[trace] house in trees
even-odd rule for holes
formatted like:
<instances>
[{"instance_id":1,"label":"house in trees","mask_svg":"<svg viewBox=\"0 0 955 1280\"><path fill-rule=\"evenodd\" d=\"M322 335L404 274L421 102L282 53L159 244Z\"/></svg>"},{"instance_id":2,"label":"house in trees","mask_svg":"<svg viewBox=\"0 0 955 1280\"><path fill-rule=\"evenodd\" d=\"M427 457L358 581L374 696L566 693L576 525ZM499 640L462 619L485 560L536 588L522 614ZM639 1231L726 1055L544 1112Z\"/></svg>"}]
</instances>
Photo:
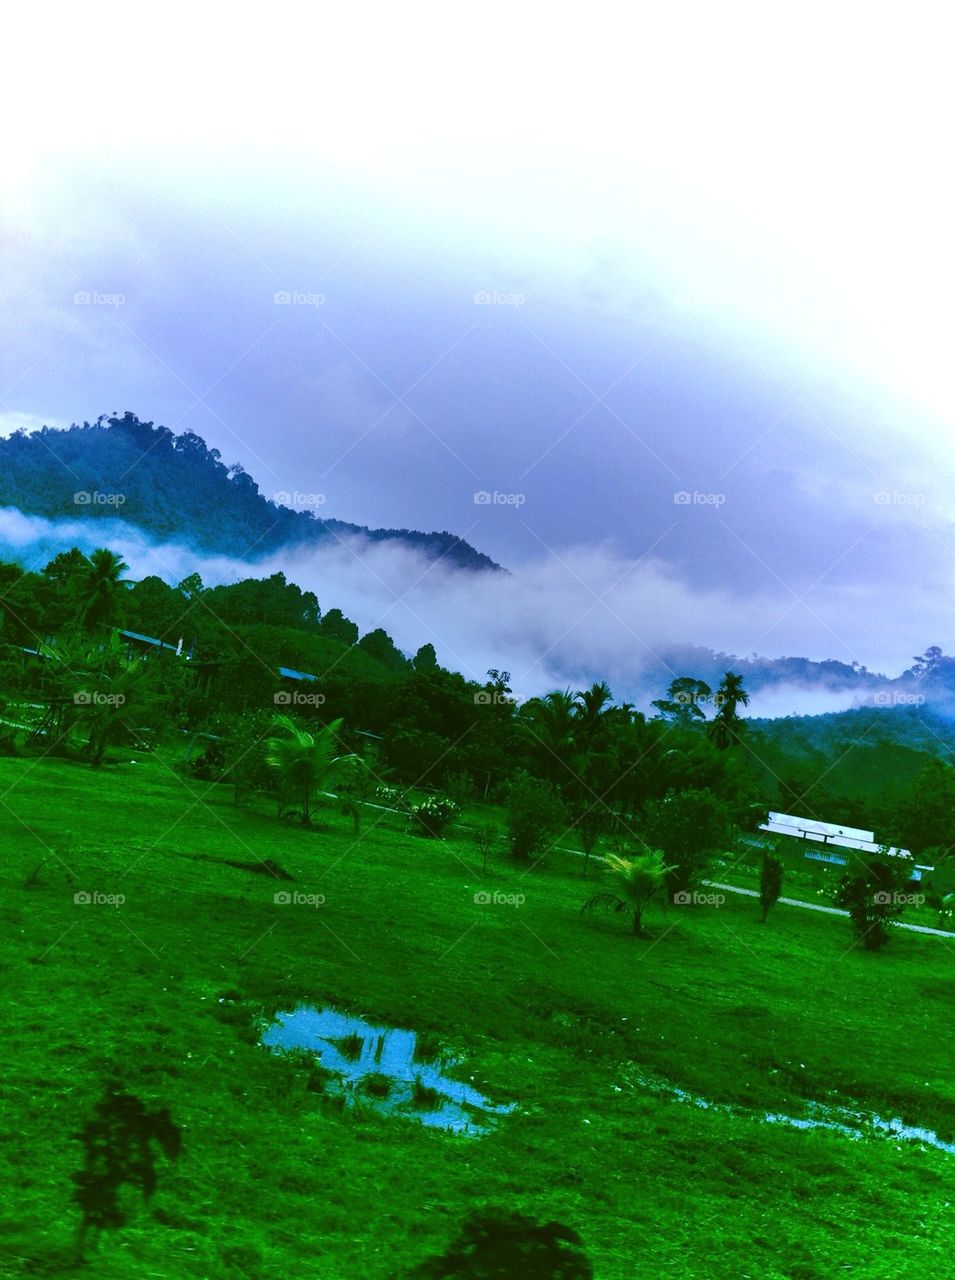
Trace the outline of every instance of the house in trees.
<instances>
[{"instance_id":1,"label":"house in trees","mask_svg":"<svg viewBox=\"0 0 955 1280\"><path fill-rule=\"evenodd\" d=\"M876 841L875 832L771 811L766 821L760 825L760 830L801 842L803 856L812 861L844 866L848 864L850 851L875 854L883 850L891 857L912 858L909 850L892 846L884 846ZM931 867L914 864L911 880L919 881L924 871L932 871Z\"/></svg>"}]
</instances>

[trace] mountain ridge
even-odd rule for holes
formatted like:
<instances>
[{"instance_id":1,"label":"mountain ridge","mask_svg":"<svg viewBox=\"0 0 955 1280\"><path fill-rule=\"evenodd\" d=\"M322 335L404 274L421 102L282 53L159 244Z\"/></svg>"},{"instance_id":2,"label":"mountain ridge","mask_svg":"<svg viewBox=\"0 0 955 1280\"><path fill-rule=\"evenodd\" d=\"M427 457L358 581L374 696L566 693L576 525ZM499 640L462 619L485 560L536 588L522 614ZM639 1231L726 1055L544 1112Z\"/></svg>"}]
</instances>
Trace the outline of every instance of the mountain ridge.
<instances>
[{"instance_id":1,"label":"mountain ridge","mask_svg":"<svg viewBox=\"0 0 955 1280\"><path fill-rule=\"evenodd\" d=\"M395 543L468 572L507 572L502 567L454 533L403 529L376 529L290 507L263 495L255 479L239 464L225 465L219 452L193 432L175 433L126 411L122 417L115 415L63 428L44 427L34 432L17 431L0 441L0 504L51 519L119 517L159 539L187 538L196 549L253 563L279 551L320 545L346 537L362 537L373 543Z\"/></svg>"}]
</instances>

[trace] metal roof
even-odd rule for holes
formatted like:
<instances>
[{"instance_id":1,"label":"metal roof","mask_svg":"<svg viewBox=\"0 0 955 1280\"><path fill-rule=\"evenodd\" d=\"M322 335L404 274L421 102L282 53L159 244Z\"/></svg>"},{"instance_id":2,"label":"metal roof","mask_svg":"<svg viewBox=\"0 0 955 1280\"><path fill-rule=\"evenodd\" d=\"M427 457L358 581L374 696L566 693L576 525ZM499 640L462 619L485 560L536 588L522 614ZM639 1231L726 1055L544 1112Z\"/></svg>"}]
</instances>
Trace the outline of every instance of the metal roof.
<instances>
[{"instance_id":1,"label":"metal roof","mask_svg":"<svg viewBox=\"0 0 955 1280\"><path fill-rule=\"evenodd\" d=\"M147 643L156 647L165 648L175 651L177 646L160 640L160 639L125 630L119 630L118 633L121 637Z\"/></svg>"}]
</instances>

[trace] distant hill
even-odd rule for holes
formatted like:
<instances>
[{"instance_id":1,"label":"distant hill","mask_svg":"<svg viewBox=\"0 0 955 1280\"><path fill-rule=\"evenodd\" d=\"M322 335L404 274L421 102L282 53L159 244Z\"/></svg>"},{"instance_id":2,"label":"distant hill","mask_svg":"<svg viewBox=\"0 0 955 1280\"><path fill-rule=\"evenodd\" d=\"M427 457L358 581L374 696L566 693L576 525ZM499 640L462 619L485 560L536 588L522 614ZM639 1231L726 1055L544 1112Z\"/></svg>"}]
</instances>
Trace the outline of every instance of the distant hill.
<instances>
[{"instance_id":1,"label":"distant hill","mask_svg":"<svg viewBox=\"0 0 955 1280\"><path fill-rule=\"evenodd\" d=\"M452 533L369 528L282 505L261 495L258 484L239 464L225 465L217 449L209 449L201 437L189 431L178 435L166 428L142 421L128 411L124 415L59 429L45 427L34 433L17 432L0 442L0 505L49 518L121 518L160 540L185 541L196 549L252 562L289 548L333 543L336 538L359 536L373 543L394 543L466 571L503 571L494 561Z\"/></svg>"},{"instance_id":2,"label":"distant hill","mask_svg":"<svg viewBox=\"0 0 955 1280\"><path fill-rule=\"evenodd\" d=\"M868 707L828 714L748 720L748 740L752 759L765 771L767 786L771 779L780 785L780 803L786 811L875 830L879 839L906 839L905 832L896 826L899 805L932 760L955 766L955 720L927 705Z\"/></svg>"},{"instance_id":3,"label":"distant hill","mask_svg":"<svg viewBox=\"0 0 955 1280\"><path fill-rule=\"evenodd\" d=\"M833 691L855 691L861 701L896 683L883 674L871 672L864 666L847 664L833 659L813 660L802 657L767 658L756 655L745 658L694 645L669 645L661 651L671 669L705 681L715 688L726 671L731 670L744 676L745 686L750 693L782 684L811 689Z\"/></svg>"}]
</instances>

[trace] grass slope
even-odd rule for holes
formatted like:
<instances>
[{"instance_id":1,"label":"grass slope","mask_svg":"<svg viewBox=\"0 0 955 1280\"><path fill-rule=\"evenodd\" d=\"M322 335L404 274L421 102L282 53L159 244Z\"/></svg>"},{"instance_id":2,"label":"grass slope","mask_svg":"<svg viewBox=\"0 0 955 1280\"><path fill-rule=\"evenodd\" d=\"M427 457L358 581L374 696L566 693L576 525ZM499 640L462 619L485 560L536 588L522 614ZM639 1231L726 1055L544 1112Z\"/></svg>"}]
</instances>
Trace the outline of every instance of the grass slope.
<instances>
[{"instance_id":1,"label":"grass slope","mask_svg":"<svg viewBox=\"0 0 955 1280\"><path fill-rule=\"evenodd\" d=\"M6 1139L0 1275L62 1275L75 1227L70 1178L81 1157L76 1135L113 1069L143 1098L171 1108L186 1143L179 1163L161 1168L158 1193L124 1230L106 1234L87 1272L102 1280L231 1276L385 1280L444 1247L467 1212L488 1202L579 1229L599 1280L651 1277L817 1280L843 1275L870 1280L949 1273L952 1157L913 1144L786 1129L649 1095L636 1080L649 1072L715 1100L794 1114L812 1098L843 1100L953 1134L955 1111L950 1042L943 1033L953 991L951 945L940 939L898 934L882 956L853 950L846 922L781 907L763 928L751 901L730 899L720 909L650 909L651 939L637 941L615 920L579 916L588 893L578 860L557 856L529 875L498 857L485 875L466 840L428 841L409 835L394 816L376 813L357 842L344 819L329 811L327 831L307 832L276 821L269 806L235 810L227 788L185 784L161 758L98 772L67 763L0 760L5 1075L2 1123ZM339 1111L310 1089L308 1068L258 1046L257 1019L302 1000L332 1004L370 1019L433 1034L461 1055L461 1072L495 1101L516 1101L521 1109L478 1142L357 1111ZM272 858L296 878L294 887L226 864ZM320 908L274 904L274 892L289 887L326 898ZM78 889L126 896L120 907L74 904ZM475 904L477 890L526 895L521 907Z\"/></svg>"}]
</instances>

